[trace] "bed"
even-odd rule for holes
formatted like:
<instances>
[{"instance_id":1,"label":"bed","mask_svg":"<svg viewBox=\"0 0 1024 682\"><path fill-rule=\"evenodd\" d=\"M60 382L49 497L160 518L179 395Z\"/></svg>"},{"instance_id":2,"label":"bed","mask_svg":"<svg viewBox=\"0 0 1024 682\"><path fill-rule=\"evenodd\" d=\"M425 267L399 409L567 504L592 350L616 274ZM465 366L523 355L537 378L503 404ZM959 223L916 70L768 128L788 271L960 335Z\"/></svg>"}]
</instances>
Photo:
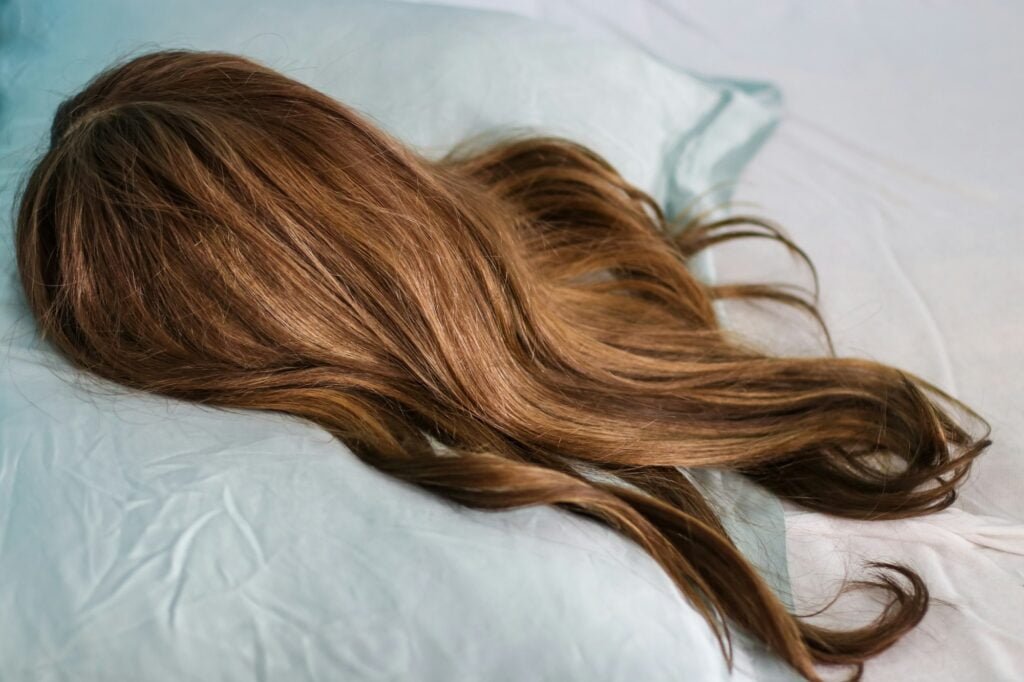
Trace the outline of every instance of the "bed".
<instances>
[{"instance_id":1,"label":"bed","mask_svg":"<svg viewBox=\"0 0 1024 682\"><path fill-rule=\"evenodd\" d=\"M507 11L622 40L682 69L774 82L786 96L782 120L735 186L735 205L778 220L813 259L821 277L823 311L841 354L866 356L912 370L965 400L992 423L994 439L954 508L927 518L884 524L854 523L785 507L785 550L792 597L801 611L815 610L867 559L902 560L920 571L939 600L916 632L866 666L866 680L1015 680L1024 677L1024 442L1024 314L1017 295L1023 282L1015 262L1024 252L1023 170L1011 151L1022 143L1021 93L986 75L1006 72L1024 57L1014 32L1024 12L993 3L934 9L922 2L882 7L853 3L684 3L679 0L462 0L451 4ZM314 429L273 417L262 423L219 414L177 422L161 402L146 410L135 403L120 405L121 417L148 426L148 437L230 439L245 429L249 447L212 479L193 484L213 451L183 452L148 462L147 496L183 488L155 511L136 498L110 517L101 507L83 509L82 526L106 528L135 553L130 567L87 552L80 563L96 580L87 594L52 595L53 603L70 604L77 630L65 633L58 608L41 609L24 637L47 637L51 658L33 662L45 679L111 679L102 656L125 656L117 640L146 627L154 644L168 628L198 633L188 651L210 661L203 679L233 679L229 659L236 655L258 679L333 679L344 668L352 679L468 679L484 670L488 679L567 679L628 680L725 679L717 649L656 568L636 547L588 523L532 508L495 516L462 514L358 466L336 467L336 447ZM265 504L334 489L360 511L342 522L347 537L368 543L350 554L354 565L382 560L368 545L396 548L385 558L398 574L379 577L377 598L351 590L346 617L361 624L355 637L348 621L316 609L337 586L330 573L337 541L329 500L302 507L324 518L283 517L273 536L250 522ZM810 280L780 249L757 243L717 248L712 273L719 280ZM808 322L730 303L729 324L770 341L782 352L823 352ZM61 472L103 492L140 473L127 456L101 471L87 466ZM156 680L182 678L173 654L139 647L129 662ZM731 679L781 680L793 677L748 647ZM853 625L878 607L866 596L842 600L825 617ZM322 577L289 600L275 598L274 577L292 570ZM31 538L0 524L0 557L32 551ZM104 438L80 443L85 451L141 452L147 443ZM187 513L195 518L167 545L152 521ZM11 483L35 470L17 458L0 472L0 483ZM113 623L123 627L96 645L77 634ZM248 604L217 622L197 622L228 601ZM382 520L368 491L402 500ZM1 606L29 612L36 606L7 589ZM22 500L19 516L47 513L46 500ZM430 540L404 554L402 527ZM67 584L66 565L44 567L55 585ZM39 395L40 408L59 414L61 397ZM266 499L238 495L256 477ZM504 605L531 599L537 603L511 617ZM43 432L25 436L42 449L49 437ZM609 587L631 575L629 594ZM151 590L151 604L123 597ZM224 648L235 640L253 643L243 651ZM218 551L237 557L229 566L217 562ZM556 637L541 626L564 622ZM509 551L525 558L510 567ZM330 644L345 637L343 652ZM396 611L407 619L394 628Z\"/></svg>"}]
</instances>

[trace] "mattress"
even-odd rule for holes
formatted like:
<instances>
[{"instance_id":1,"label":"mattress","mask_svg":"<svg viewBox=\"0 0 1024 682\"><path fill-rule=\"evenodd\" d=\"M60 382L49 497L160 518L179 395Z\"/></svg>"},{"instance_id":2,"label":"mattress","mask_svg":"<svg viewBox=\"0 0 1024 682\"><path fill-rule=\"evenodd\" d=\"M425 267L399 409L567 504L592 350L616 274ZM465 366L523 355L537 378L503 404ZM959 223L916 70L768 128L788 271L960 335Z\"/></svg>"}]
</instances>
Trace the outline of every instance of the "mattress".
<instances>
[{"instance_id":1,"label":"mattress","mask_svg":"<svg viewBox=\"0 0 1024 682\"><path fill-rule=\"evenodd\" d=\"M736 192L736 208L778 220L813 259L821 279L823 314L841 354L871 358L910 370L965 401L991 423L993 444L981 457L953 508L925 518L889 523L850 522L787 507L788 559L796 602L806 610L822 606L844 577L858 578L862 560L882 558L904 562L921 572L937 599L918 629L865 667L865 680L1024 680L1024 311L1020 259L1024 252L1024 170L1019 150L1024 142L1024 93L1010 82L1024 60L1018 28L1024 24L1024 5L1017 3L863 3L850 0L821 3L730 1L636 0L627 4L610 0L484 0L460 4L498 8L617 35L674 64L711 73L736 74L772 81L781 88L787 104L782 123L747 171ZM721 247L714 256L719 280L811 281L782 250L756 243ZM730 323L783 352L823 352L811 325L787 317L781 326L767 309L730 307ZM864 621L877 606L866 596L839 602L830 618L847 625Z\"/></svg>"}]
</instances>

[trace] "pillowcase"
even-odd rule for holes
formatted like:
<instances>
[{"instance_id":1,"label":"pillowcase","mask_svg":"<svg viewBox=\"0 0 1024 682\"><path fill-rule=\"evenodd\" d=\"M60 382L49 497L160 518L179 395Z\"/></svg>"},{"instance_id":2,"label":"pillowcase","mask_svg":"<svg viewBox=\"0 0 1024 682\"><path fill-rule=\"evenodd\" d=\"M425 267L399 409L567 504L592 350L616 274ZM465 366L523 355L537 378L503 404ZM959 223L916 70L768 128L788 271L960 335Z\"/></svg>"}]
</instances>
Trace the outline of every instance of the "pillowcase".
<instances>
[{"instance_id":1,"label":"pillowcase","mask_svg":"<svg viewBox=\"0 0 1024 682\"><path fill-rule=\"evenodd\" d=\"M375 471L314 425L278 414L207 408L87 382L39 342L16 279L11 226L4 221L0 234L0 571L0 673L2 679L332 679L703 679L727 679L724 663L706 625L652 560L622 537L563 511L542 507L492 514L461 508ZM385 2L185 1L142 4L126 0L12 0L0 6L0 205L9 216L18 182L45 144L55 106L117 57L160 47L215 49L246 54L337 97L428 155L441 154L464 136L511 126L564 135L593 147L671 212L737 174L776 124L778 92L767 84L707 79L680 72L626 46L507 14ZM743 550L781 590L786 588L781 506L749 487L732 490L770 530L725 520ZM754 652L759 679L789 679L787 668ZM700 277L712 277L709 259L694 263Z\"/></svg>"}]
</instances>

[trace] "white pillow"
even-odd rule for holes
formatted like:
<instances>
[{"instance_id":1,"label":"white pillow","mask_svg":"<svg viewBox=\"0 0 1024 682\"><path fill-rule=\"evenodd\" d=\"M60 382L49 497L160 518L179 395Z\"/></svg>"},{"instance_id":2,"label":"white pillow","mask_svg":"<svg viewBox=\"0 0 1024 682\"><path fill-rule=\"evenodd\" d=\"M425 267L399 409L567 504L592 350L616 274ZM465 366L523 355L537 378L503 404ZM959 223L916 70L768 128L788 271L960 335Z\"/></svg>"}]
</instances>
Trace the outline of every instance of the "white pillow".
<instances>
[{"instance_id":1,"label":"white pillow","mask_svg":"<svg viewBox=\"0 0 1024 682\"><path fill-rule=\"evenodd\" d=\"M0 676L4 680L466 680L721 680L728 675L709 628L653 561L630 542L598 524L546 507L491 514L461 508L370 469L318 427L278 414L216 410L147 395L87 392L63 361L40 346L16 281L9 224L0 244ZM674 70L633 49L504 14L389 3L231 1L155 3L115 1L10 0L0 10L0 160L6 217L15 182L44 143L55 106L116 57L128 51L178 46L245 53L352 104L407 141L434 155L469 134L503 125L528 126L588 143L672 210L720 180L734 177L776 121L769 86L710 82ZM758 663L758 679L788 679L788 670L767 657Z\"/></svg>"}]
</instances>

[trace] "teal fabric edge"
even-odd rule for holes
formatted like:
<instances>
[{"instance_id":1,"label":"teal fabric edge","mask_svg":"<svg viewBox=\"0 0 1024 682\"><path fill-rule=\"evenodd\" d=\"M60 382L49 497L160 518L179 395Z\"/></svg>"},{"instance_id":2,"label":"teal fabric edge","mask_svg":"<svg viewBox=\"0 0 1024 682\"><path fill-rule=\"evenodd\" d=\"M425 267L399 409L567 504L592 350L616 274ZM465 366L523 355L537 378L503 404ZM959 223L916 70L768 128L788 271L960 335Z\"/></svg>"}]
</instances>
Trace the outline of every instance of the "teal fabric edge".
<instances>
[{"instance_id":1,"label":"teal fabric edge","mask_svg":"<svg viewBox=\"0 0 1024 682\"><path fill-rule=\"evenodd\" d=\"M669 163L675 162L678 168L686 168L685 154L699 154L702 140L718 138L713 129L732 126L739 132L739 142L710 169L708 186L700 189L686 186L677 174L668 174L672 181L668 189L665 210L671 216L690 211L707 201L711 214L728 212L736 186L744 169L771 136L779 124L784 98L779 88L769 82L698 76L704 82L724 88L721 101L697 132L680 140ZM719 512L730 536L790 611L795 609L788 564L785 512L778 498L760 486L739 474L729 471L695 470L688 472ZM690 265L694 275L705 284L715 284L717 275L713 253L705 252L698 255ZM720 323L728 326L728 315L717 300L714 305Z\"/></svg>"},{"instance_id":2,"label":"teal fabric edge","mask_svg":"<svg viewBox=\"0 0 1024 682\"><path fill-rule=\"evenodd\" d=\"M713 469L680 469L701 491L718 514L729 536L790 613L796 612L789 569L785 511L779 499L760 485L733 471ZM728 214L737 185L745 168L775 131L780 121L784 100L781 90L770 82L703 76L695 76L705 82L725 88L714 117L709 116L702 132L744 113L748 116L747 126L739 125L746 134L744 139L720 159L707 176L710 180L703 193L680 182L676 174L666 193L666 212L670 217L704 209L712 216ZM751 672L760 682L786 682L803 679L801 675L746 631L731 628L750 656ZM705 251L696 255L688 265L696 278L706 284L715 284L718 280L713 253ZM677 168L686 168L684 157L702 138L694 134L693 141L682 139L676 153ZM728 314L719 300L712 303L721 325L728 326Z\"/></svg>"}]
</instances>

